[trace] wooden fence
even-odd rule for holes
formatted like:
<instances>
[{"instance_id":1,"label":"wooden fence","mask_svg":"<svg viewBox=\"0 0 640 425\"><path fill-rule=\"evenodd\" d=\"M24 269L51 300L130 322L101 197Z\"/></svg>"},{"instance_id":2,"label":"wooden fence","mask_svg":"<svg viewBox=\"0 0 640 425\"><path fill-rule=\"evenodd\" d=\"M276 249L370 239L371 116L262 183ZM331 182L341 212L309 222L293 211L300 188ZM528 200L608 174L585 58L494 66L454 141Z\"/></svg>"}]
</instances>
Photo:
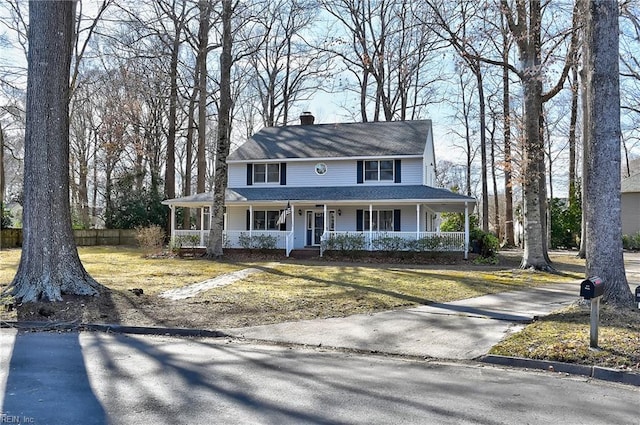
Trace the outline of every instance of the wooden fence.
<instances>
[{"instance_id":1,"label":"wooden fence","mask_svg":"<svg viewBox=\"0 0 640 425\"><path fill-rule=\"evenodd\" d=\"M89 230L74 230L74 236L77 246L115 245L137 246L136 234L136 230L132 229L91 229ZM22 229L2 229L0 232L0 248L13 248L22 246Z\"/></svg>"}]
</instances>

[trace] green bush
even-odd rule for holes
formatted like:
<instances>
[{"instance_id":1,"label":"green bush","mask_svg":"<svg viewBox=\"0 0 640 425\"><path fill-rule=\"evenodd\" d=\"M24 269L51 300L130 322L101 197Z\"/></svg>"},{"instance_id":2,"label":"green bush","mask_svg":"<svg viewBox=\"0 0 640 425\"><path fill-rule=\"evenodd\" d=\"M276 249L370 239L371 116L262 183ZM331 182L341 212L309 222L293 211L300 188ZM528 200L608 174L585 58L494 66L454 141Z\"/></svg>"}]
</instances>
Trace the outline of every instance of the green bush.
<instances>
[{"instance_id":1,"label":"green bush","mask_svg":"<svg viewBox=\"0 0 640 425\"><path fill-rule=\"evenodd\" d=\"M389 236L387 235L383 237L373 241L373 245L376 250L389 251L401 251L406 249L406 239L396 236Z\"/></svg>"},{"instance_id":2,"label":"green bush","mask_svg":"<svg viewBox=\"0 0 640 425\"><path fill-rule=\"evenodd\" d=\"M2 214L0 221L0 228L4 229L5 228L10 228L12 225L12 216L11 212L7 209L3 209L2 212L1 210Z\"/></svg>"},{"instance_id":3,"label":"green bush","mask_svg":"<svg viewBox=\"0 0 640 425\"><path fill-rule=\"evenodd\" d=\"M197 247L200 243L200 235L182 235L174 237L172 244L172 249L189 248Z\"/></svg>"},{"instance_id":4,"label":"green bush","mask_svg":"<svg viewBox=\"0 0 640 425\"><path fill-rule=\"evenodd\" d=\"M444 232L462 232L465 230L464 221L464 213L441 213L441 219L440 230ZM470 229L478 228L479 224L479 219L477 215L469 215L469 223Z\"/></svg>"},{"instance_id":5,"label":"green bush","mask_svg":"<svg viewBox=\"0 0 640 425\"><path fill-rule=\"evenodd\" d=\"M239 235L239 243L242 248L247 249L259 249L263 250L276 249L277 247L277 240L276 236L259 234L257 235L250 235L244 232Z\"/></svg>"},{"instance_id":6,"label":"green bush","mask_svg":"<svg viewBox=\"0 0 640 425\"><path fill-rule=\"evenodd\" d=\"M563 201L557 198L553 198L550 203L550 215L551 219L550 240L550 244L551 248L565 248L570 249L579 247L580 241L582 213L581 208L581 202L579 196L575 196L570 206Z\"/></svg>"},{"instance_id":7,"label":"green bush","mask_svg":"<svg viewBox=\"0 0 640 425\"><path fill-rule=\"evenodd\" d=\"M623 248L627 250L637 251L640 250L640 232L633 235L623 235L622 238Z\"/></svg>"},{"instance_id":8,"label":"green bush","mask_svg":"<svg viewBox=\"0 0 640 425\"><path fill-rule=\"evenodd\" d=\"M360 233L356 233L352 234L347 233L345 234L337 234L325 241L323 241L323 250L329 250L348 251L348 252L364 250L365 246L365 239L364 235Z\"/></svg>"}]
</instances>

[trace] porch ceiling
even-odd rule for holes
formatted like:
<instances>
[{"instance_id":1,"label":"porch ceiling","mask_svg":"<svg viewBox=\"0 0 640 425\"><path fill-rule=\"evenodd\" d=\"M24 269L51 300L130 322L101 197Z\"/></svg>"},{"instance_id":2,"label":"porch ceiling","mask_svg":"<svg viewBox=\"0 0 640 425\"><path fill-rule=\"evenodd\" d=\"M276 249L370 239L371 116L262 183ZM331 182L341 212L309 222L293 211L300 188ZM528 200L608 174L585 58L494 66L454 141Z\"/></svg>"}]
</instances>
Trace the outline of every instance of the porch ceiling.
<instances>
[{"instance_id":1,"label":"porch ceiling","mask_svg":"<svg viewBox=\"0 0 640 425\"><path fill-rule=\"evenodd\" d=\"M412 185L375 186L357 185L359 186L325 187L251 187L227 189L226 194L226 205L263 204L273 203L310 204L357 205L373 203L379 204L408 205L422 204L437 212L464 211L466 202L471 208L475 203L475 199L443 189L420 185ZM196 208L211 205L213 201L213 194L209 192L163 201L165 205Z\"/></svg>"}]
</instances>

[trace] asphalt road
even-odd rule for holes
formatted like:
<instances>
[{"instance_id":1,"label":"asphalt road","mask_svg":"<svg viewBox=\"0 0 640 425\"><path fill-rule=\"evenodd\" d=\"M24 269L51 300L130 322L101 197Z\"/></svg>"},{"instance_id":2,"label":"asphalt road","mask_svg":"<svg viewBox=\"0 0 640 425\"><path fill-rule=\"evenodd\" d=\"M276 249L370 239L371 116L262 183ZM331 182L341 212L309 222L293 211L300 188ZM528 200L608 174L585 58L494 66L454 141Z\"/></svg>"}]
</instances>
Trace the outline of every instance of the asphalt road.
<instances>
[{"instance_id":1,"label":"asphalt road","mask_svg":"<svg viewBox=\"0 0 640 425\"><path fill-rule=\"evenodd\" d=\"M0 335L0 423L29 423L39 425L168 424L449 424L640 424L640 388L614 384L550 372L513 370L472 363L429 362L420 360L256 344L223 339L189 339L92 333L19 333L4 328Z\"/></svg>"}]
</instances>

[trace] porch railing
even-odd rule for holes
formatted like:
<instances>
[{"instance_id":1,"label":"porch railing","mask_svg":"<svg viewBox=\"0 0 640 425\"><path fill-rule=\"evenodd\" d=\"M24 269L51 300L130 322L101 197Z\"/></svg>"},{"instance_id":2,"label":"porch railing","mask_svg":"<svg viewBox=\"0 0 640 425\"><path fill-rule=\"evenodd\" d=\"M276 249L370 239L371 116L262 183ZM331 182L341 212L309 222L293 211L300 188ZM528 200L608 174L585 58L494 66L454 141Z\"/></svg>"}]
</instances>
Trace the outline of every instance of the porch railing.
<instances>
[{"instance_id":1,"label":"porch railing","mask_svg":"<svg viewBox=\"0 0 640 425\"><path fill-rule=\"evenodd\" d=\"M324 233L321 239L321 254L327 250L356 250L379 251L418 251L465 252L465 232L374 232L364 231L360 232L348 231L333 231Z\"/></svg>"}]
</instances>

